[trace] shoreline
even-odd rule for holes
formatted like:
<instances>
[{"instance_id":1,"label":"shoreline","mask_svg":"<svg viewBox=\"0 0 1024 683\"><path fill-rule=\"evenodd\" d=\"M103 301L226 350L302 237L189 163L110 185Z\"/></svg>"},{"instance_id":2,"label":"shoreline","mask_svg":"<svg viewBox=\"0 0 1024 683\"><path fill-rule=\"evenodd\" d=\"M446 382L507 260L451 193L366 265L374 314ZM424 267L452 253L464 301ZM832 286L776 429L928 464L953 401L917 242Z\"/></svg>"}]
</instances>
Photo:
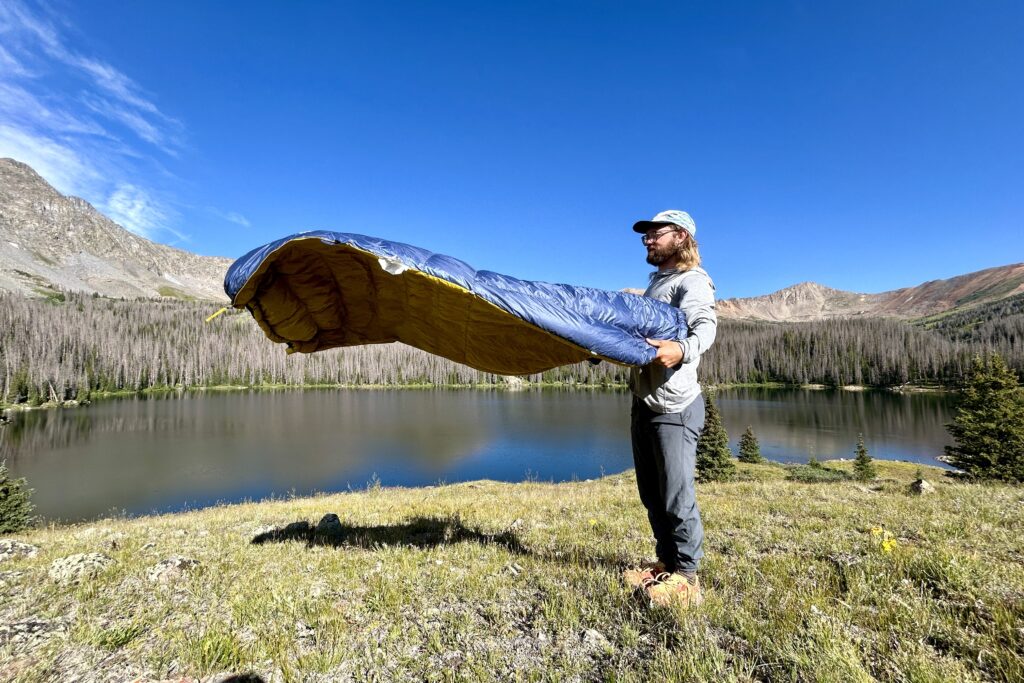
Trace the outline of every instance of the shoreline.
<instances>
[{"instance_id":1,"label":"shoreline","mask_svg":"<svg viewBox=\"0 0 1024 683\"><path fill-rule=\"evenodd\" d=\"M517 480L493 479L438 480L431 483L384 483L375 474L361 487L350 486L333 490L312 489L296 496L295 492L271 493L259 498L220 499L210 504L200 504L186 499L177 507L152 508L142 512L131 512L123 508L113 514L107 512L80 518L65 518L36 515L33 528L61 529L102 523L109 520L136 521L151 518L178 517L231 506L256 505L305 500L370 492L405 491L424 492L455 487L475 488L483 483L514 487L537 485L558 487L624 477L634 476L635 469L630 467L621 471L596 475L588 478L542 479L526 477ZM872 462L887 472L897 472L906 477L919 470L932 479L954 477L963 472L943 460L933 464L872 456ZM729 483L756 481L770 473L774 475L785 474L808 467L808 462L774 460L766 457L763 461L751 465L733 457L733 461L741 474ZM846 457L837 457L819 461L822 468L827 471L851 472L855 459ZM793 483L809 483L822 486L823 482L800 482L794 479ZM843 480L848 484L864 484L855 480Z\"/></svg>"},{"instance_id":2,"label":"shoreline","mask_svg":"<svg viewBox=\"0 0 1024 683\"><path fill-rule=\"evenodd\" d=\"M379 385L375 384L328 384L218 385L183 387L154 387L138 390L99 391L91 392L87 398L55 402L46 401L38 405L31 405L27 403L0 404L0 416L6 416L11 413L47 409L83 407L98 401L177 394L213 392L324 390L357 390L380 391L405 390L479 390L512 392L548 389L598 391L628 391L628 385L624 383L591 384L559 382L531 382L524 380L489 383L461 384L438 384L422 383ZM737 389L797 389L810 391L885 392L909 394L914 393L943 394L956 393L956 389L940 385L914 385L908 384L887 386L845 385L840 386L812 383L794 383L769 382L765 383L737 383L709 384L704 386L715 391Z\"/></svg>"},{"instance_id":3,"label":"shoreline","mask_svg":"<svg viewBox=\"0 0 1024 683\"><path fill-rule=\"evenodd\" d=\"M517 481L484 478L440 482L429 484L385 484L375 477L362 488L350 488L337 490L312 490L302 495L286 494L273 494L260 498L221 499L207 505L195 505L187 501L178 509L153 509L147 512L131 513L124 509L114 513L108 512L93 516L74 519L36 515L32 526L13 535L29 534L43 529L54 531L101 524L115 521L130 522L208 514L224 507L259 506L292 502L314 501L319 499L375 492L426 492L440 489L461 488L475 488L490 484L519 488L535 485L557 487L586 484L625 477L635 476L635 469L631 467L625 470L584 479L544 480L525 478ZM911 482L910 472L919 470L932 479L942 479L956 475L959 470L948 464L934 465L906 460L894 460L874 457L872 461L890 476L897 474ZM753 465L734 459L740 474L730 482L712 482L717 485L758 481L801 467L806 467L807 463L766 459ZM822 468L846 472L852 470L854 459L841 457L819 461ZM864 484L855 480L844 480L848 484Z\"/></svg>"}]
</instances>

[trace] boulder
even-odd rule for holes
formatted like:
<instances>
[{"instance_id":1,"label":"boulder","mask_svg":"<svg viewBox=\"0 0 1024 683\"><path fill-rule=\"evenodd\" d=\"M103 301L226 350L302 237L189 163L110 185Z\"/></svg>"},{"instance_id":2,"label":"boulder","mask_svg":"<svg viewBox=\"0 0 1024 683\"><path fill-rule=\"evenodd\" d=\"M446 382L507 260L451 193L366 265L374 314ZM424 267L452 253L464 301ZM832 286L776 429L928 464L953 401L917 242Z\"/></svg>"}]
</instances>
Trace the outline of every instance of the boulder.
<instances>
[{"instance_id":1,"label":"boulder","mask_svg":"<svg viewBox=\"0 0 1024 683\"><path fill-rule=\"evenodd\" d=\"M602 650L607 650L611 648L611 644L605 635L594 629L585 629L581 635L581 639L585 647Z\"/></svg>"},{"instance_id":2,"label":"boulder","mask_svg":"<svg viewBox=\"0 0 1024 683\"><path fill-rule=\"evenodd\" d=\"M66 630L66 626L59 621L34 619L8 624L0 624L0 645L11 645L18 646L22 649L34 648L53 635ZM0 669L1 674L4 669Z\"/></svg>"},{"instance_id":3,"label":"boulder","mask_svg":"<svg viewBox=\"0 0 1024 683\"><path fill-rule=\"evenodd\" d=\"M17 557L34 557L38 551L38 547L33 545L9 539L0 539L0 562Z\"/></svg>"},{"instance_id":4,"label":"boulder","mask_svg":"<svg viewBox=\"0 0 1024 683\"><path fill-rule=\"evenodd\" d=\"M86 579L93 578L113 563L113 559L102 553L86 553L71 555L54 561L49 570L49 577L54 581L61 584L76 584Z\"/></svg>"},{"instance_id":5,"label":"boulder","mask_svg":"<svg viewBox=\"0 0 1024 683\"><path fill-rule=\"evenodd\" d=\"M157 583L167 583L183 578L191 571L200 565L199 561L192 558L184 557L175 555L163 560L152 567L147 574L147 578L150 582Z\"/></svg>"},{"instance_id":6,"label":"boulder","mask_svg":"<svg viewBox=\"0 0 1024 683\"><path fill-rule=\"evenodd\" d=\"M344 532L342 525L338 516L332 513L328 513L322 517L316 526L314 536L319 539L339 539L343 536Z\"/></svg>"},{"instance_id":7,"label":"boulder","mask_svg":"<svg viewBox=\"0 0 1024 683\"><path fill-rule=\"evenodd\" d=\"M929 482L923 479L919 479L910 484L910 493L917 495L922 495L933 494L936 492L936 488Z\"/></svg>"}]
</instances>

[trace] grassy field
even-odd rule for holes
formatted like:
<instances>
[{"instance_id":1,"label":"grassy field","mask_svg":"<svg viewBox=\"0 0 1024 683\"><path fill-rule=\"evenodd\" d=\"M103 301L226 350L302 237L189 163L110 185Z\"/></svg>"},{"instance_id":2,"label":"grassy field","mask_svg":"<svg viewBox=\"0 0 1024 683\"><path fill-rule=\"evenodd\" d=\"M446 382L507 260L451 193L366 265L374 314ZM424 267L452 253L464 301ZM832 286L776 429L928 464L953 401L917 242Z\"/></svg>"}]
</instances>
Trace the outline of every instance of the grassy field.
<instances>
[{"instance_id":1,"label":"grassy field","mask_svg":"<svg viewBox=\"0 0 1024 683\"><path fill-rule=\"evenodd\" d=\"M479 482L419 489L381 489L327 496L226 506L175 515L105 520L88 525L35 530L12 538L39 550L0 561L0 681L200 679L222 672L250 672L266 681L404 680L687 681L921 681L1024 680L1024 489L962 484L926 467L937 493L918 497L907 492L917 466L877 461L882 477L875 483L791 483L780 465L740 465L743 481L699 486L707 537L702 577L708 600L694 613L651 607L623 586L619 574L627 564L650 555L652 548L632 473L567 484ZM62 559L80 553L95 553L95 574L54 580ZM198 561L163 573L159 563L174 555ZM311 530L329 512L341 522L320 535Z\"/></svg>"}]
</instances>

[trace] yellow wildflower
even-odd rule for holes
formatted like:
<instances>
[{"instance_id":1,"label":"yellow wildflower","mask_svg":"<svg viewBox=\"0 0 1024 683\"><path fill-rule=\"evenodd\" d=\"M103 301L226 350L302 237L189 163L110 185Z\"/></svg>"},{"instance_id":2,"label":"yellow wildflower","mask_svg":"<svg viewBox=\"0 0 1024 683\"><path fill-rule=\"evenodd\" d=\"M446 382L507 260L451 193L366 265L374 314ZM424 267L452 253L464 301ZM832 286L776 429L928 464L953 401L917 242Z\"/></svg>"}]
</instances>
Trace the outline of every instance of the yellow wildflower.
<instances>
[{"instance_id":1,"label":"yellow wildflower","mask_svg":"<svg viewBox=\"0 0 1024 683\"><path fill-rule=\"evenodd\" d=\"M897 540L892 538L888 538L883 540L881 544L881 550L885 553L890 553L894 551L897 546Z\"/></svg>"}]
</instances>

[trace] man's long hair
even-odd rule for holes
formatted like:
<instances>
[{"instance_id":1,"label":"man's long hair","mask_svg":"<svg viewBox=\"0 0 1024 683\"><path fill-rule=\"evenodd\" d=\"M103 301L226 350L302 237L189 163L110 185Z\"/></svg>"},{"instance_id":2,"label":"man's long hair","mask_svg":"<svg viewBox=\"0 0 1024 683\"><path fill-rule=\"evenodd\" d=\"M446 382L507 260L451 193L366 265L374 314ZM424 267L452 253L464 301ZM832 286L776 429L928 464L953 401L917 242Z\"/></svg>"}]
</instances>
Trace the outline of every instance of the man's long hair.
<instances>
[{"instance_id":1,"label":"man's long hair","mask_svg":"<svg viewBox=\"0 0 1024 683\"><path fill-rule=\"evenodd\" d=\"M684 236L677 251L679 260L677 270L684 271L690 270L701 265L701 258L698 247L697 241L685 230L680 230Z\"/></svg>"}]
</instances>

